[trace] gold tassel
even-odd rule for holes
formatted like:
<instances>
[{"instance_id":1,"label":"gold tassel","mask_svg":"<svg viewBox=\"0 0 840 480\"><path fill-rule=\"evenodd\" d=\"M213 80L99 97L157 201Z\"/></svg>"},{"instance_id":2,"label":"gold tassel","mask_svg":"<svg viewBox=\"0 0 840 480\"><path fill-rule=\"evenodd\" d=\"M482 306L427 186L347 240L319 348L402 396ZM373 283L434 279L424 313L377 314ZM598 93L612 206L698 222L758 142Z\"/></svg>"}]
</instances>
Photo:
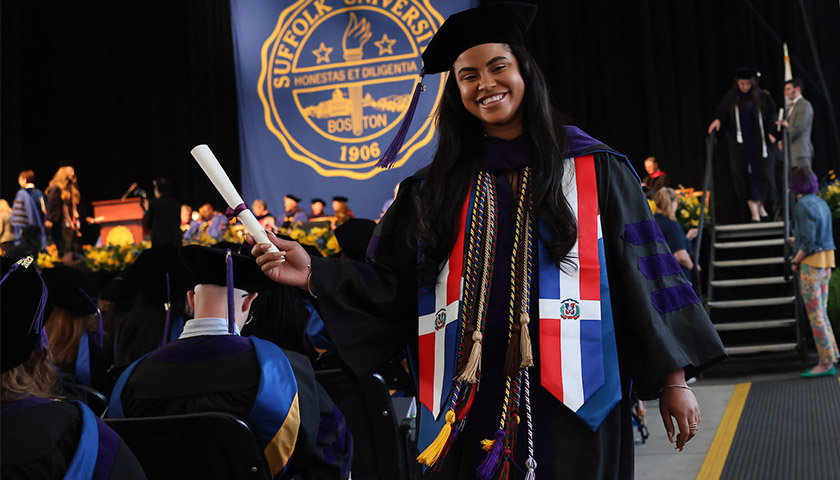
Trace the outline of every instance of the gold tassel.
<instances>
[{"instance_id":1,"label":"gold tassel","mask_svg":"<svg viewBox=\"0 0 840 480\"><path fill-rule=\"evenodd\" d=\"M523 368L534 366L532 347L531 342L528 325L530 321L528 314L523 312L520 317L521 330L520 335L520 344L522 360L520 367Z\"/></svg>"},{"instance_id":2,"label":"gold tassel","mask_svg":"<svg viewBox=\"0 0 840 480\"><path fill-rule=\"evenodd\" d=\"M482 342L483 335L477 330L472 333L473 344L468 361L462 373L457 379L459 381L469 383L476 383L478 379L477 375L481 368Z\"/></svg>"},{"instance_id":3,"label":"gold tassel","mask_svg":"<svg viewBox=\"0 0 840 480\"><path fill-rule=\"evenodd\" d=\"M420 463L422 463L431 468L438 460L448 440L451 433L452 427L456 419L454 409L449 409L445 416L445 423L436 439L415 459Z\"/></svg>"}]
</instances>

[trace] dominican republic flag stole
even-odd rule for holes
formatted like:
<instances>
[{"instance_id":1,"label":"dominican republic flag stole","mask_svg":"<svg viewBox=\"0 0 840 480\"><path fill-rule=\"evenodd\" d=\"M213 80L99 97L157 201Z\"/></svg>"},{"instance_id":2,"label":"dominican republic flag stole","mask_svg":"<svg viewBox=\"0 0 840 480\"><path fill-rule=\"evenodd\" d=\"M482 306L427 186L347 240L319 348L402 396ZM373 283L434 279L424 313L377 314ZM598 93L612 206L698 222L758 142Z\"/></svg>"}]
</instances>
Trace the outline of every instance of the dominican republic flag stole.
<instances>
[{"instance_id":1,"label":"dominican republic flag stole","mask_svg":"<svg viewBox=\"0 0 840 480\"><path fill-rule=\"evenodd\" d=\"M597 185L593 154L564 161L564 194L575 215L578 225L578 240L567 258L573 265L558 269L543 242L538 241L539 309L539 362L542 386L595 430L621 398L617 355L598 203ZM442 411L452 393L458 355L464 284L465 233L469 227L470 212L475 206L475 184L461 209L458 238L450 256L445 263L434 288L419 287L418 394L420 403L427 411L421 418L419 447L421 452L443 423ZM540 219L539 228L544 238L551 238L549 228ZM490 375L504 375L504 372L484 372ZM510 252L496 252L496 255L510 255Z\"/></svg>"},{"instance_id":2,"label":"dominican republic flag stole","mask_svg":"<svg viewBox=\"0 0 840 480\"><path fill-rule=\"evenodd\" d=\"M567 162L564 177L564 194L578 221L578 239L567 258L574 264L573 268L557 269L545 245L539 241L539 332L541 385L595 430L621 398L617 353L598 200L598 194L593 155L586 155ZM545 224L540 222L539 227L543 236L548 237L550 233Z\"/></svg>"}]
</instances>

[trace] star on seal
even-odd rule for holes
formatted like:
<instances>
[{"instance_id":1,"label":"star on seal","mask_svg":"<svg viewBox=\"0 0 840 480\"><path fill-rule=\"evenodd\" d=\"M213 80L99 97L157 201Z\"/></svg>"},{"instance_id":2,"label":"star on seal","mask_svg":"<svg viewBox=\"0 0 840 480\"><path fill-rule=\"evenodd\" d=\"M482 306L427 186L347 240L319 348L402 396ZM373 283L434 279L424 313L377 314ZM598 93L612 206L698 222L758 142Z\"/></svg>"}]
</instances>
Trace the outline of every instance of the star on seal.
<instances>
[{"instance_id":1,"label":"star on seal","mask_svg":"<svg viewBox=\"0 0 840 480\"><path fill-rule=\"evenodd\" d=\"M330 63L329 56L333 50L333 48L325 46L324 42L321 42L319 48L311 51L317 58L316 64L325 63Z\"/></svg>"}]
</instances>

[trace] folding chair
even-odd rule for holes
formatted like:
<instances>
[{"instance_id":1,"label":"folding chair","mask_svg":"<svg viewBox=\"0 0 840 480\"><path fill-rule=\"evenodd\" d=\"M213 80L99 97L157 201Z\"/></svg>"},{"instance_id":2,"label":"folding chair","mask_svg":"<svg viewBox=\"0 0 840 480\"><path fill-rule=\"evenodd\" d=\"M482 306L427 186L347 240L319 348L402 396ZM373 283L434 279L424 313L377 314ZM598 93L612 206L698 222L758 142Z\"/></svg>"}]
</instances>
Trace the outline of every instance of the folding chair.
<instances>
[{"instance_id":1,"label":"folding chair","mask_svg":"<svg viewBox=\"0 0 840 480\"><path fill-rule=\"evenodd\" d=\"M230 414L213 412L162 417L153 417L122 419L105 419L106 423L120 435L138 459L149 479L181 479L192 478L229 480L272 479L262 452L250 425Z\"/></svg>"}]
</instances>

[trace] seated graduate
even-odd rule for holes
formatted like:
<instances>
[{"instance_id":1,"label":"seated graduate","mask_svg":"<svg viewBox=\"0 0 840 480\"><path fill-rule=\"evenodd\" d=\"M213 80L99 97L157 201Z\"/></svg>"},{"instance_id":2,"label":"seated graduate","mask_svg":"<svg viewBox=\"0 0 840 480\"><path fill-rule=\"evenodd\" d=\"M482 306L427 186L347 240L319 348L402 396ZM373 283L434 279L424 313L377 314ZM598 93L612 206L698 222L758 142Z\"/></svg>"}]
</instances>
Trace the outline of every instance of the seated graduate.
<instances>
[{"instance_id":1,"label":"seated graduate","mask_svg":"<svg viewBox=\"0 0 840 480\"><path fill-rule=\"evenodd\" d=\"M186 296L195 313L195 318L186 322L183 332L178 339L132 363L121 375L112 393L108 414L111 418L175 415L205 412L226 412L246 420L254 430L263 448L268 465L274 478L291 478L299 474L304 478L348 478L352 452L352 441L342 415L316 381L308 359L304 356L283 350L272 343L255 337L243 337L238 334L245 323L252 303L266 280L252 257L214 248L193 245L181 248L182 259L195 277L196 285Z\"/></svg>"},{"instance_id":2,"label":"seated graduate","mask_svg":"<svg viewBox=\"0 0 840 480\"><path fill-rule=\"evenodd\" d=\"M49 301L53 308L47 319L45 327L55 363L65 374L62 379L64 383L75 383L90 386L105 394L111 390L113 382L107 371L113 364L113 346L110 338L104 331L93 281L89 276L74 268L61 265L44 271L44 279L49 289Z\"/></svg>"},{"instance_id":3,"label":"seated graduate","mask_svg":"<svg viewBox=\"0 0 840 480\"><path fill-rule=\"evenodd\" d=\"M186 293L193 284L191 274L184 265L179 253L180 247L165 245L144 250L125 274L126 288L136 292L136 299L130 311L126 313L117 327L115 365L124 366L179 337L186 320Z\"/></svg>"},{"instance_id":4,"label":"seated graduate","mask_svg":"<svg viewBox=\"0 0 840 480\"><path fill-rule=\"evenodd\" d=\"M0 475L4 479L62 478L110 479L146 479L143 471L135 457L117 434L93 414L89 408L78 402L59 401L54 393L57 377L43 328L43 312L48 291L30 259L16 263L4 257L0 261L2 267L0 308L3 320L0 324L2 339L2 371L0 397Z\"/></svg>"}]
</instances>

